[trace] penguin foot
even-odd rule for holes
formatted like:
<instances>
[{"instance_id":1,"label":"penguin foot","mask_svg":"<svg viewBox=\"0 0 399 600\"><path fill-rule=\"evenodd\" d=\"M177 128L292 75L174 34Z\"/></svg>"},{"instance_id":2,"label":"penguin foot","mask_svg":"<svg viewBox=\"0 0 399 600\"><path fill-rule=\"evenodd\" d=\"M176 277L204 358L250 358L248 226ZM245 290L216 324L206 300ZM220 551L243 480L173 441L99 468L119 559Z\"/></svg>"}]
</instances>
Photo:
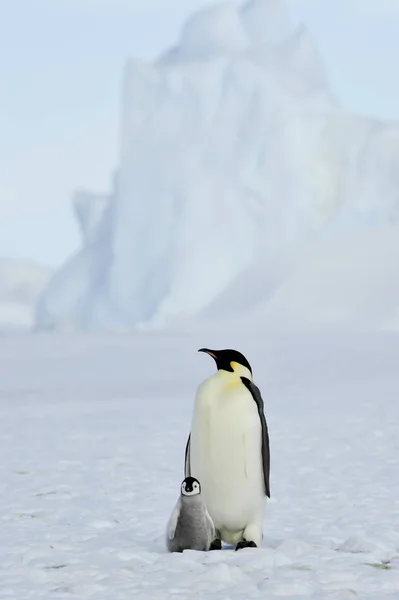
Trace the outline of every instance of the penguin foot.
<instances>
[{"instance_id":1,"label":"penguin foot","mask_svg":"<svg viewBox=\"0 0 399 600\"><path fill-rule=\"evenodd\" d=\"M256 548L257 546L254 541L249 541L243 540L238 543L235 549L235 551L245 548L251 547L252 548Z\"/></svg>"},{"instance_id":2,"label":"penguin foot","mask_svg":"<svg viewBox=\"0 0 399 600\"><path fill-rule=\"evenodd\" d=\"M222 544L221 539L216 538L211 544L210 547L210 551L213 550L221 550L222 548Z\"/></svg>"}]
</instances>

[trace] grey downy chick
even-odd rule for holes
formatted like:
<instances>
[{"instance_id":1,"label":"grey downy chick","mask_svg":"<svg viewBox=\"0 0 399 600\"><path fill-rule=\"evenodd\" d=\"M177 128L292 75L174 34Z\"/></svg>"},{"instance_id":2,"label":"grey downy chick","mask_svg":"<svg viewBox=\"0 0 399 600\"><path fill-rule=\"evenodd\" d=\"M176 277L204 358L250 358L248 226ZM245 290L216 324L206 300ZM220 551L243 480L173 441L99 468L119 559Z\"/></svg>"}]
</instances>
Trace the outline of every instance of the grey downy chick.
<instances>
[{"instance_id":1,"label":"grey downy chick","mask_svg":"<svg viewBox=\"0 0 399 600\"><path fill-rule=\"evenodd\" d=\"M166 544L169 552L181 552L187 549L202 551L208 551L215 538L215 528L201 495L201 489L200 482L196 479L192 477L186 477L181 484L181 493L169 519L167 527Z\"/></svg>"}]
</instances>

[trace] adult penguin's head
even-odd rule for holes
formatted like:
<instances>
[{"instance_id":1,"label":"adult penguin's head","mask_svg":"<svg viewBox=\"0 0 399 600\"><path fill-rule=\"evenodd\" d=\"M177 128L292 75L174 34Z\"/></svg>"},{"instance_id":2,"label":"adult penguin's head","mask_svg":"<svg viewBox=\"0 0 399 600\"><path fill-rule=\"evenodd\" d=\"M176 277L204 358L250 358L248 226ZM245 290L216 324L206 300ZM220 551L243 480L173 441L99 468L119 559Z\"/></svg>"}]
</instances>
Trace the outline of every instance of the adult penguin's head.
<instances>
[{"instance_id":1,"label":"adult penguin's head","mask_svg":"<svg viewBox=\"0 0 399 600\"><path fill-rule=\"evenodd\" d=\"M232 349L227 349L215 350L206 348L202 348L197 351L209 354L215 361L218 370L221 370L234 373L238 375L242 375L244 370L248 369L252 376L252 369L248 361L243 354L236 350Z\"/></svg>"}]
</instances>

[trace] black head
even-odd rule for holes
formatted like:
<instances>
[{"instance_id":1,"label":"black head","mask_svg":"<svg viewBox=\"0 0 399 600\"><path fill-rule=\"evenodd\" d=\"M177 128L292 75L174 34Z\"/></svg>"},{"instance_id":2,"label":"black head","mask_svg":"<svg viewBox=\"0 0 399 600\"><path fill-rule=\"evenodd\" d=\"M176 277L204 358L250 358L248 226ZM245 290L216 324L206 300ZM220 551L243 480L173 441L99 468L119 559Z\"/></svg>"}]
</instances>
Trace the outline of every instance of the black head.
<instances>
[{"instance_id":1,"label":"black head","mask_svg":"<svg viewBox=\"0 0 399 600\"><path fill-rule=\"evenodd\" d=\"M248 368L252 375L252 370L250 365L248 361L243 354L233 349L213 350L205 348L202 348L197 351L206 353L213 357L215 361L218 370L223 370L227 371L234 372L234 363L238 363L239 365Z\"/></svg>"},{"instance_id":2,"label":"black head","mask_svg":"<svg viewBox=\"0 0 399 600\"><path fill-rule=\"evenodd\" d=\"M181 494L185 496L191 496L200 494L201 492L200 482L195 478L193 477L188 477L183 480L183 481L181 485Z\"/></svg>"}]
</instances>

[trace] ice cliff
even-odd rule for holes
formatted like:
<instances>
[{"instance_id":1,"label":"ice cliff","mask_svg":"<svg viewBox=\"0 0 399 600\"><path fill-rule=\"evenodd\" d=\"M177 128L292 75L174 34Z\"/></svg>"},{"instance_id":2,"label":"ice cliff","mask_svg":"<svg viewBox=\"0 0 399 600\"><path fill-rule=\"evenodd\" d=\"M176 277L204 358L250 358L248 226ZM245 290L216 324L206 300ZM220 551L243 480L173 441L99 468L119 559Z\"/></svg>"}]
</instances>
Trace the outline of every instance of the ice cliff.
<instances>
[{"instance_id":1,"label":"ice cliff","mask_svg":"<svg viewBox=\"0 0 399 600\"><path fill-rule=\"evenodd\" d=\"M38 329L94 329L160 326L197 315L205 310L239 274L250 268L254 260L267 259L293 245L372 225L389 225L398 221L399 199L399 126L358 117L342 110L331 93L324 69L306 27L290 23L281 0L253 0L239 7L228 1L194 14L184 25L179 42L151 64L130 60L125 68L121 123L120 157L110 194L102 196L81 190L74 198L74 207L82 232L82 247L53 277L37 304L36 321Z\"/></svg>"}]
</instances>

